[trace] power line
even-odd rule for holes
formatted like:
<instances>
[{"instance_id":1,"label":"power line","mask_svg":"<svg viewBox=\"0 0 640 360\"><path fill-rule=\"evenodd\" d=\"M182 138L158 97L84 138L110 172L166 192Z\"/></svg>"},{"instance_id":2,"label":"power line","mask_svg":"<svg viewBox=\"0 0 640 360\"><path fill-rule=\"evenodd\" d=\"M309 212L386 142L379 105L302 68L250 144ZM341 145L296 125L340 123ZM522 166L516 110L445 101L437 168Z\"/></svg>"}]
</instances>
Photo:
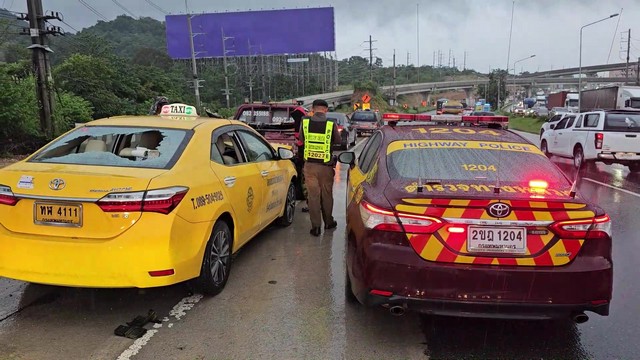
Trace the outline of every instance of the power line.
<instances>
[{"instance_id":1,"label":"power line","mask_svg":"<svg viewBox=\"0 0 640 360\"><path fill-rule=\"evenodd\" d=\"M168 12L153 2L154 1L149 0L145 0L146 2L160 12L164 13L165 15L169 15L169 12Z\"/></svg>"},{"instance_id":2,"label":"power line","mask_svg":"<svg viewBox=\"0 0 640 360\"><path fill-rule=\"evenodd\" d=\"M108 21L108 19L101 13L83 0L78 0L79 2L91 11L96 15L105 21Z\"/></svg>"},{"instance_id":3,"label":"power line","mask_svg":"<svg viewBox=\"0 0 640 360\"><path fill-rule=\"evenodd\" d=\"M68 27L73 30L77 33L81 31L78 30L74 27L68 23L63 20L59 20Z\"/></svg>"},{"instance_id":4,"label":"power line","mask_svg":"<svg viewBox=\"0 0 640 360\"><path fill-rule=\"evenodd\" d=\"M134 13L129 10L124 6L121 4L116 0L113 0L111 1L123 10L130 15L135 19L139 18Z\"/></svg>"}]
</instances>

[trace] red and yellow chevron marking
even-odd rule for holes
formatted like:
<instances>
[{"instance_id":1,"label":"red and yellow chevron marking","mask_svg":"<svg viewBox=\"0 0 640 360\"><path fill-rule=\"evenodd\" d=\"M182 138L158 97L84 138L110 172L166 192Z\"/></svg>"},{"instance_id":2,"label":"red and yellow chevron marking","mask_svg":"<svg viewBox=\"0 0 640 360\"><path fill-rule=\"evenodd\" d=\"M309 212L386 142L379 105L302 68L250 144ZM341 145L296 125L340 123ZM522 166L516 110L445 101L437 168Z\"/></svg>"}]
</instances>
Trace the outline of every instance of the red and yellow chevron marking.
<instances>
[{"instance_id":1,"label":"red and yellow chevron marking","mask_svg":"<svg viewBox=\"0 0 640 360\"><path fill-rule=\"evenodd\" d=\"M545 227L528 227L527 244L527 253L520 255L510 255L496 256L489 254L472 254L467 251L467 233L450 233L447 225L434 234L407 234L409 241L416 252L426 260L439 262L494 265L533 266L560 266L569 263L579 252L584 240L567 240L561 239L555 240L555 235ZM453 222L457 219L471 219L494 220L485 210L488 205L499 200L437 199L404 199L405 204L396 205L396 210L400 212L417 214L449 219ZM502 202L510 205L513 209L510 215L499 220L524 221L547 221L552 222L566 220L592 218L595 214L586 204L576 203L514 200L508 201L502 200ZM538 230L535 234L531 234L531 230Z\"/></svg>"},{"instance_id":2,"label":"red and yellow chevron marking","mask_svg":"<svg viewBox=\"0 0 640 360\"><path fill-rule=\"evenodd\" d=\"M489 204L500 201L498 200L437 199L405 199L404 201L408 205L402 204L396 206L396 210L401 212L445 218L453 218L491 220L497 220L486 212L486 208ZM559 202L548 202L517 200L500 200L514 208L509 216L499 219L509 221L555 221L590 218L596 216L594 212L588 209L587 204Z\"/></svg>"},{"instance_id":3,"label":"red and yellow chevron marking","mask_svg":"<svg viewBox=\"0 0 640 360\"><path fill-rule=\"evenodd\" d=\"M407 234L408 239L415 251L424 259L429 261L440 262L468 264L515 266L559 266L566 265L574 259L585 240L559 240L547 250L541 251L553 240L553 234L541 236L527 235L527 254L517 257L495 257L484 254L478 255L472 255L466 252L466 238L453 241L446 240L447 247L435 235L421 234ZM538 249L537 253L534 249Z\"/></svg>"}]
</instances>

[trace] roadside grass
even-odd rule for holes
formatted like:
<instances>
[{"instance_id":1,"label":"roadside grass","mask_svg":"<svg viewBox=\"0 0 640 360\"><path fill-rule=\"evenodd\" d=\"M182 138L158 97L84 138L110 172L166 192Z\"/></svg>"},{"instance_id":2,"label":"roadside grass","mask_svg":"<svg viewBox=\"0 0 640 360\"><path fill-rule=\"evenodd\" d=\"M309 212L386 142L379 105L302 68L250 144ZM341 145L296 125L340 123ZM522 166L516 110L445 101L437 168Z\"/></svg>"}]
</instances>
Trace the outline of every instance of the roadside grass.
<instances>
[{"instance_id":1,"label":"roadside grass","mask_svg":"<svg viewBox=\"0 0 640 360\"><path fill-rule=\"evenodd\" d=\"M535 134L538 134L542 125L546 119L542 118L518 117L512 117L509 121L509 127L510 129L522 131Z\"/></svg>"}]
</instances>

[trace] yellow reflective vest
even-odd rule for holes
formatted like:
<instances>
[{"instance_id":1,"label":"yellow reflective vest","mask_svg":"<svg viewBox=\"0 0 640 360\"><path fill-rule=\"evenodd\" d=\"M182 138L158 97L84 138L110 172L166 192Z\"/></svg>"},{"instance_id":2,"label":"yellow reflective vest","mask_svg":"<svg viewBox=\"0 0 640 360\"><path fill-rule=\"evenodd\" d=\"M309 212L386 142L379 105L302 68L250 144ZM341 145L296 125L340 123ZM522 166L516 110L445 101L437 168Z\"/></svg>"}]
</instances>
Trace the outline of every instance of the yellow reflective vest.
<instances>
[{"instance_id":1,"label":"yellow reflective vest","mask_svg":"<svg viewBox=\"0 0 640 360\"><path fill-rule=\"evenodd\" d=\"M331 162L331 151L333 128L334 123L331 121L326 121L325 129L323 133L314 133L309 131L310 119L308 118L304 118L302 124L302 129L304 137L304 160L306 161L310 159L319 160L325 163Z\"/></svg>"}]
</instances>

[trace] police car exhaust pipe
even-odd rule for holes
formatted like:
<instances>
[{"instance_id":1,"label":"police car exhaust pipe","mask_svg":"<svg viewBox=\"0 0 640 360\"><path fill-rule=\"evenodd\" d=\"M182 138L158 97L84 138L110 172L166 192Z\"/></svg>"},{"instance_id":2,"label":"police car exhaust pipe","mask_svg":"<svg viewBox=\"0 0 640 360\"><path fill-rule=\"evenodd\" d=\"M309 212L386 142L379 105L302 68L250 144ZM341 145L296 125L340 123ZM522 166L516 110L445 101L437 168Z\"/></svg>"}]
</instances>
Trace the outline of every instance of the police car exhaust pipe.
<instances>
[{"instance_id":1,"label":"police car exhaust pipe","mask_svg":"<svg viewBox=\"0 0 640 360\"><path fill-rule=\"evenodd\" d=\"M403 306L399 306L395 305L397 306L391 306L389 310L392 315L397 316L401 316L405 314L405 309Z\"/></svg>"},{"instance_id":2,"label":"police car exhaust pipe","mask_svg":"<svg viewBox=\"0 0 640 360\"><path fill-rule=\"evenodd\" d=\"M590 319L589 318L584 312L580 312L573 315L572 316L573 321L577 324L581 324L586 322Z\"/></svg>"}]
</instances>

